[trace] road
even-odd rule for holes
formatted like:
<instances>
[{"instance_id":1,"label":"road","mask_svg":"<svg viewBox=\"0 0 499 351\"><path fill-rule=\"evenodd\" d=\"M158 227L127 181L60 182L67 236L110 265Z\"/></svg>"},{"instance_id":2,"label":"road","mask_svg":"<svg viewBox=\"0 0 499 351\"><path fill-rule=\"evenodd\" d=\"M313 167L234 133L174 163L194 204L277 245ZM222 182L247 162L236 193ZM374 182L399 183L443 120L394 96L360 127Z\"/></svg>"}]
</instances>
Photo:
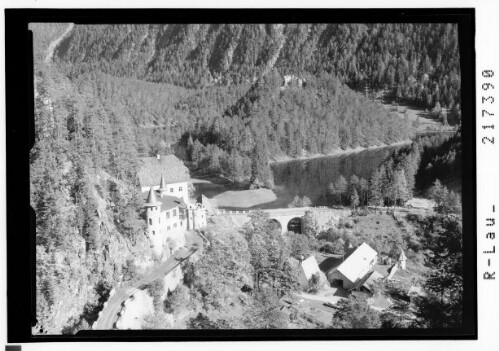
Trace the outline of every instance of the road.
<instances>
[{"instance_id":1,"label":"road","mask_svg":"<svg viewBox=\"0 0 499 351\"><path fill-rule=\"evenodd\" d=\"M197 250L181 248L174 253L171 257L140 280L132 284L118 288L105 304L104 309L102 310L98 319L93 325L93 329L109 330L115 328L115 323L118 318L118 314L121 310L125 301L135 293L139 291L138 287L156 280L163 277L169 273L183 261L191 256Z\"/></svg>"},{"instance_id":2,"label":"road","mask_svg":"<svg viewBox=\"0 0 499 351\"><path fill-rule=\"evenodd\" d=\"M52 41L47 49L47 53L45 59L45 63L50 64L52 61L53 55L55 50L60 43L67 37L74 27L74 23L70 23L66 29L63 34L53 41Z\"/></svg>"}]
</instances>

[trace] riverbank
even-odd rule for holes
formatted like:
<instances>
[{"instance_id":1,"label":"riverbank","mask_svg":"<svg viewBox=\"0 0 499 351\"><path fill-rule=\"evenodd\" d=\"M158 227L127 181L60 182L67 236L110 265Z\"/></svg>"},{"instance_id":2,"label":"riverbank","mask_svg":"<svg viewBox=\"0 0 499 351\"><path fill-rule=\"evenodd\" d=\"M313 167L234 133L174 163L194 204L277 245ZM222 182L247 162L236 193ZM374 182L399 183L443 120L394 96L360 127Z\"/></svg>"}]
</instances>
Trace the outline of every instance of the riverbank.
<instances>
[{"instance_id":1,"label":"riverbank","mask_svg":"<svg viewBox=\"0 0 499 351\"><path fill-rule=\"evenodd\" d=\"M279 156L271 158L269 164L276 164L289 162L303 160L307 160L325 157L329 157L345 155L362 152L368 150L373 150L381 148L399 146L410 145L412 142L412 140L405 140L389 144L382 144L373 146L365 147L349 148L345 150L340 149L332 151L331 153L325 154L320 153L316 154L311 154L299 156L294 158L287 156Z\"/></svg>"}]
</instances>

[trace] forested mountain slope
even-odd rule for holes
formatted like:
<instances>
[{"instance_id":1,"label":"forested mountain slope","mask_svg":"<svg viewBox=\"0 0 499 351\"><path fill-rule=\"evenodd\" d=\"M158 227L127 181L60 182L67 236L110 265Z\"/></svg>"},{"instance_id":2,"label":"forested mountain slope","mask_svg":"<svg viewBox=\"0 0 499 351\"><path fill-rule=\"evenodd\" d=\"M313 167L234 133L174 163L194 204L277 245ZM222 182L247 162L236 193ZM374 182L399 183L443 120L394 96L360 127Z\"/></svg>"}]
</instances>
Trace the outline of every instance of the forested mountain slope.
<instances>
[{"instance_id":1,"label":"forested mountain slope","mask_svg":"<svg viewBox=\"0 0 499 351\"><path fill-rule=\"evenodd\" d=\"M77 25L71 36L67 38L59 48L57 55L71 75L98 70L120 77L130 77L194 88L204 87L212 84L237 85L243 83L252 83L272 66L283 75L301 75L306 72L317 75L323 72L332 73L352 88L363 88L367 85L371 91L385 90L386 95L396 98L403 98L430 108L437 102L450 109L453 104L460 103L460 74L457 26L452 24L401 24L263 24L121 25Z\"/></svg>"},{"instance_id":2,"label":"forested mountain slope","mask_svg":"<svg viewBox=\"0 0 499 351\"><path fill-rule=\"evenodd\" d=\"M120 117L132 116L128 122L138 135L138 151L150 155L173 152L174 145L182 145L187 148L187 158L204 171L210 173L222 173L234 180L250 179L270 186L270 182L257 175L260 171L268 173L268 157L282 155L294 157L304 154L326 154L335 150L384 144L408 139L414 134L410 122L391 113L359 93L353 91L331 74L323 73L317 77L307 73L301 75L302 85L295 82L283 85L283 77L273 69L256 83L231 86L212 86L201 89L187 89L168 84L152 83L130 78L118 78L105 74L83 74L74 81L82 89L86 89L100 101L105 101L112 106L116 103L128 112ZM260 166L255 164L261 159Z\"/></svg>"},{"instance_id":3,"label":"forested mountain slope","mask_svg":"<svg viewBox=\"0 0 499 351\"><path fill-rule=\"evenodd\" d=\"M141 199L137 186L136 176L138 157L134 129L127 126L126 111L114 102L112 106L96 100L89 92L77 88L53 66L37 63L35 73L35 132L36 142L30 154L30 175L31 205L36 214L36 304L37 332L52 333L70 332L78 328L87 328L95 319L98 311L112 286L123 280L130 279L133 274L133 264L150 260L151 252L144 231L145 222L140 219Z\"/></svg>"},{"instance_id":4,"label":"forested mountain slope","mask_svg":"<svg viewBox=\"0 0 499 351\"><path fill-rule=\"evenodd\" d=\"M99 99L124 106L132 117L133 124L139 129L139 151L150 155L175 152L181 145L183 157L204 172L222 174L236 182L249 180L253 185L273 187L267 163L271 156L300 156L304 154L326 154L335 150L392 143L410 138L414 134L409 121L397 117L379 106L380 97L386 101L397 99L431 108L436 105L449 108L455 116L459 116L460 89L459 58L456 26L449 24L244 24L196 25L76 25L71 34L58 45L55 56L56 63L67 76L81 87L85 86Z\"/></svg>"}]
</instances>

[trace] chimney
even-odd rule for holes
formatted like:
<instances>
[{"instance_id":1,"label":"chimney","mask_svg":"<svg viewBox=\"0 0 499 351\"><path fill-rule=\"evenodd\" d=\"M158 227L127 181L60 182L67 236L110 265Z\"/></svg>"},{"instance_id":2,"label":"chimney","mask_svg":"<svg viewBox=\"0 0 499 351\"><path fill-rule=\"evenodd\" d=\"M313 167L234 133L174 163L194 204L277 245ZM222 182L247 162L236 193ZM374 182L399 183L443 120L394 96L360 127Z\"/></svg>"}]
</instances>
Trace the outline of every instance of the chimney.
<instances>
[{"instance_id":1,"label":"chimney","mask_svg":"<svg viewBox=\"0 0 499 351\"><path fill-rule=\"evenodd\" d=\"M161 157L160 154L157 154L156 156L158 161L159 160L160 160Z\"/></svg>"}]
</instances>

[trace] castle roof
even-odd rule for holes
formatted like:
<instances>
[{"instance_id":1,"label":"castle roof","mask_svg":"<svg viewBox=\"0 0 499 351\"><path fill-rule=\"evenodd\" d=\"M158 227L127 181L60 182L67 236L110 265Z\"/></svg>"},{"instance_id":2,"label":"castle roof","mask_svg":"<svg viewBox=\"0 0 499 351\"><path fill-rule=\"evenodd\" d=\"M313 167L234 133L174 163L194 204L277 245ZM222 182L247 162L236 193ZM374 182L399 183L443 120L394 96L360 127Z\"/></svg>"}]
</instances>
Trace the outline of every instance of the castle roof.
<instances>
[{"instance_id":1,"label":"castle roof","mask_svg":"<svg viewBox=\"0 0 499 351\"><path fill-rule=\"evenodd\" d=\"M156 197L155 190L151 187L148 193L146 201L145 206L156 206L159 204Z\"/></svg>"},{"instance_id":2,"label":"castle roof","mask_svg":"<svg viewBox=\"0 0 499 351\"><path fill-rule=\"evenodd\" d=\"M161 156L159 160L155 157L140 158L140 168L138 174L139 181L142 188L145 187L157 186L159 181L162 177L165 184L179 183L188 181L190 178L189 172L187 168L183 163L183 162L173 155L169 155L165 156Z\"/></svg>"},{"instance_id":3,"label":"castle roof","mask_svg":"<svg viewBox=\"0 0 499 351\"><path fill-rule=\"evenodd\" d=\"M186 207L186 205L183 199L178 197L165 195L161 197L161 196L158 195L156 190L153 190L153 196L156 201L154 205L150 205L149 203L149 199L151 192L152 191L142 193L146 196L145 194L149 194L147 196L147 201L146 206L160 206L161 208L161 212L168 211L177 207Z\"/></svg>"},{"instance_id":4,"label":"castle roof","mask_svg":"<svg viewBox=\"0 0 499 351\"><path fill-rule=\"evenodd\" d=\"M178 197L172 196L164 196L160 199L162 203L161 210L162 211L167 211L174 208L179 207L186 207L186 205L183 199Z\"/></svg>"},{"instance_id":5,"label":"castle roof","mask_svg":"<svg viewBox=\"0 0 499 351\"><path fill-rule=\"evenodd\" d=\"M160 182L160 186L159 190L164 191L168 190L167 189L166 184L165 178L164 180L164 176L162 173Z\"/></svg>"}]
</instances>

